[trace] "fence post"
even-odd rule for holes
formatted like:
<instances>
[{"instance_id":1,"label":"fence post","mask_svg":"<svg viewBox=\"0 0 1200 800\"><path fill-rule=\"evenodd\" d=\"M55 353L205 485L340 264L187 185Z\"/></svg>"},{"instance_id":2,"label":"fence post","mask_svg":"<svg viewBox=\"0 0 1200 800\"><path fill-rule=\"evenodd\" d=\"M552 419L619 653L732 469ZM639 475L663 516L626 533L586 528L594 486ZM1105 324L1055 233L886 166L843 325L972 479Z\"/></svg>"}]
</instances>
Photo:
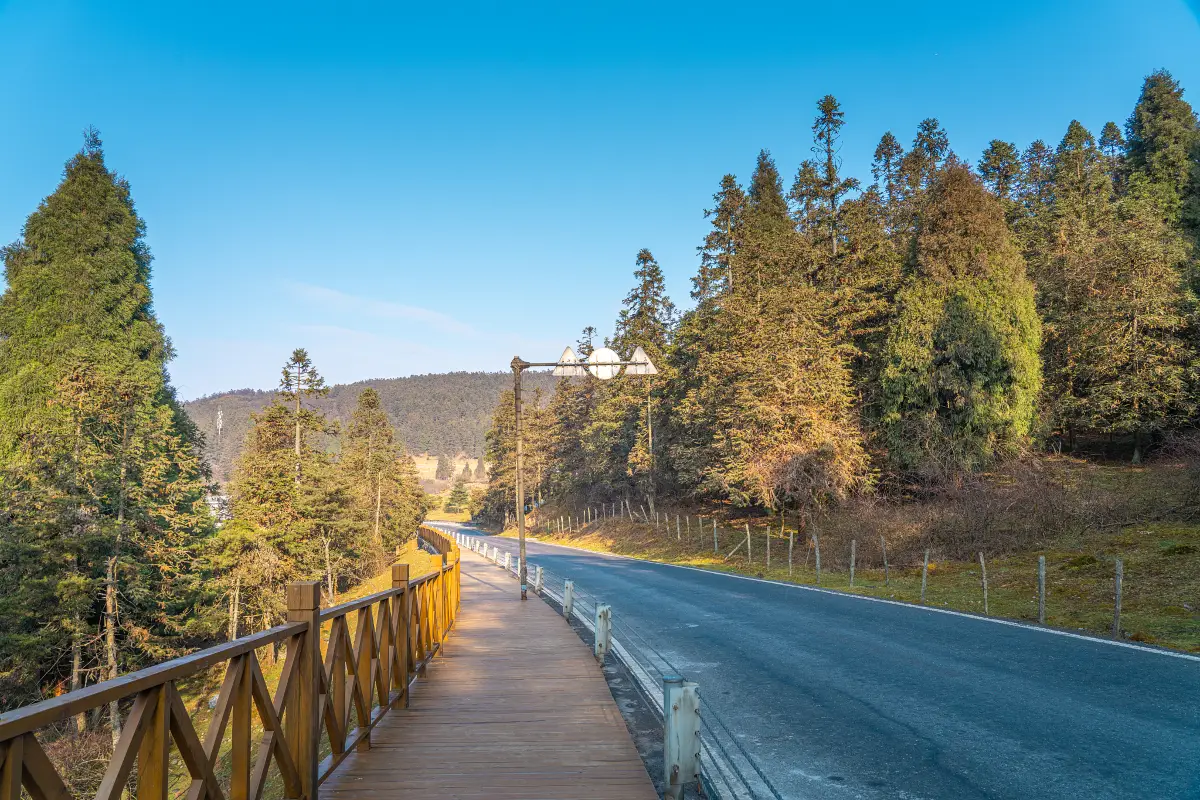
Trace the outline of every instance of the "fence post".
<instances>
[{"instance_id":1,"label":"fence post","mask_svg":"<svg viewBox=\"0 0 1200 800\"><path fill-rule=\"evenodd\" d=\"M884 536L880 534L881 549L885 572L885 586L890 586L890 577L886 546L886 542Z\"/></svg>"},{"instance_id":2,"label":"fence post","mask_svg":"<svg viewBox=\"0 0 1200 800\"><path fill-rule=\"evenodd\" d=\"M503 566L506 571L510 570L511 553L507 551L504 553Z\"/></svg>"},{"instance_id":3,"label":"fence post","mask_svg":"<svg viewBox=\"0 0 1200 800\"><path fill-rule=\"evenodd\" d=\"M1112 638L1116 639L1120 639L1120 622L1122 599L1123 567L1123 562L1118 557L1115 561L1114 592L1114 617L1112 634Z\"/></svg>"},{"instance_id":4,"label":"fence post","mask_svg":"<svg viewBox=\"0 0 1200 800\"><path fill-rule=\"evenodd\" d=\"M793 572L793 560L794 538L794 532L789 532L788 564L788 572L789 580L792 576Z\"/></svg>"},{"instance_id":5,"label":"fence post","mask_svg":"<svg viewBox=\"0 0 1200 800\"><path fill-rule=\"evenodd\" d=\"M539 565L535 567L535 583L534 590L536 594L541 594L543 587L543 567Z\"/></svg>"},{"instance_id":6,"label":"fence post","mask_svg":"<svg viewBox=\"0 0 1200 800\"><path fill-rule=\"evenodd\" d=\"M980 550L979 555L979 560L981 567L981 576L983 592L984 612L986 616L989 613L988 602L988 585L987 580L986 565L983 553Z\"/></svg>"},{"instance_id":7,"label":"fence post","mask_svg":"<svg viewBox=\"0 0 1200 800\"><path fill-rule=\"evenodd\" d=\"M608 604L597 603L595 609L595 617L594 622L595 634L594 655L602 665L611 647L611 610Z\"/></svg>"},{"instance_id":8,"label":"fence post","mask_svg":"<svg viewBox=\"0 0 1200 800\"><path fill-rule=\"evenodd\" d=\"M1045 606L1046 600L1045 569L1046 565L1045 556L1039 556L1038 563L1038 620L1039 624L1045 625Z\"/></svg>"},{"instance_id":9,"label":"fence post","mask_svg":"<svg viewBox=\"0 0 1200 800\"><path fill-rule=\"evenodd\" d=\"M748 563L752 564L751 538L749 526L747 521L746 526L746 542Z\"/></svg>"},{"instance_id":10,"label":"fence post","mask_svg":"<svg viewBox=\"0 0 1200 800\"><path fill-rule=\"evenodd\" d=\"M920 603L924 604L926 600L926 593L929 557L929 548L925 549L922 575Z\"/></svg>"},{"instance_id":11,"label":"fence post","mask_svg":"<svg viewBox=\"0 0 1200 800\"><path fill-rule=\"evenodd\" d=\"M682 540L680 519L678 514L676 514L676 524L677 542Z\"/></svg>"},{"instance_id":12,"label":"fence post","mask_svg":"<svg viewBox=\"0 0 1200 800\"><path fill-rule=\"evenodd\" d=\"M320 585L319 581L302 581L288 584L287 591L288 622L307 623L308 627L298 647L295 684L287 699L287 737L293 761L299 772L301 794L310 800L317 799L320 737L320 686L323 664L320 652Z\"/></svg>"},{"instance_id":13,"label":"fence post","mask_svg":"<svg viewBox=\"0 0 1200 800\"><path fill-rule=\"evenodd\" d=\"M821 560L819 544L819 539L817 534L813 533L812 536L814 544L815 556L816 586L820 586L821 580Z\"/></svg>"},{"instance_id":14,"label":"fence post","mask_svg":"<svg viewBox=\"0 0 1200 800\"><path fill-rule=\"evenodd\" d=\"M849 581L850 588L854 586L855 565L856 557L856 539L852 539L851 544L850 558Z\"/></svg>"},{"instance_id":15,"label":"fence post","mask_svg":"<svg viewBox=\"0 0 1200 800\"><path fill-rule=\"evenodd\" d=\"M396 650L397 656L393 671L392 688L398 690L397 699L403 696L404 706L408 705L408 675L410 667L409 654L409 642L410 638L409 623L411 610L408 583L410 571L410 564L393 564L391 569L392 585L393 590L401 590L401 594L393 597L394 609L393 613L398 617L392 644Z\"/></svg>"},{"instance_id":16,"label":"fence post","mask_svg":"<svg viewBox=\"0 0 1200 800\"><path fill-rule=\"evenodd\" d=\"M717 523L714 515L713 524L713 550L714 554L718 553L718 538Z\"/></svg>"},{"instance_id":17,"label":"fence post","mask_svg":"<svg viewBox=\"0 0 1200 800\"><path fill-rule=\"evenodd\" d=\"M664 800L682 800L685 786L698 783L700 775L700 701L697 683L684 680L681 676L663 676L664 720Z\"/></svg>"},{"instance_id":18,"label":"fence post","mask_svg":"<svg viewBox=\"0 0 1200 800\"><path fill-rule=\"evenodd\" d=\"M569 621L573 611L574 593L574 583L570 580L564 580L563 609L564 618Z\"/></svg>"}]
</instances>

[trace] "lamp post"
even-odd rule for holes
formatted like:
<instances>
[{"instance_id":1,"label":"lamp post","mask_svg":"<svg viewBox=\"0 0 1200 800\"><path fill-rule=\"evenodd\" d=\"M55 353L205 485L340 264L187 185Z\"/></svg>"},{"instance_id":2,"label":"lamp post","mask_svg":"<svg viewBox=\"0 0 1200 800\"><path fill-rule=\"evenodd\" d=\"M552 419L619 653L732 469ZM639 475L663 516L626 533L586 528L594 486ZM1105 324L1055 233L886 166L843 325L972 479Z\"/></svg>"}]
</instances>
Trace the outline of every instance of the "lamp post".
<instances>
[{"instance_id":1,"label":"lamp post","mask_svg":"<svg viewBox=\"0 0 1200 800\"><path fill-rule=\"evenodd\" d=\"M514 376L515 448L516 470L516 509L519 544L519 581L522 601L527 599L527 575L523 465L521 377L523 371L530 368L553 367L553 375L560 377L576 377L590 374L603 381L616 377L624 367L627 374L652 375L658 371L639 345L628 361L622 361L616 353L607 348L596 349L582 362L568 346L557 362L526 362L518 356L514 357L510 365Z\"/></svg>"}]
</instances>

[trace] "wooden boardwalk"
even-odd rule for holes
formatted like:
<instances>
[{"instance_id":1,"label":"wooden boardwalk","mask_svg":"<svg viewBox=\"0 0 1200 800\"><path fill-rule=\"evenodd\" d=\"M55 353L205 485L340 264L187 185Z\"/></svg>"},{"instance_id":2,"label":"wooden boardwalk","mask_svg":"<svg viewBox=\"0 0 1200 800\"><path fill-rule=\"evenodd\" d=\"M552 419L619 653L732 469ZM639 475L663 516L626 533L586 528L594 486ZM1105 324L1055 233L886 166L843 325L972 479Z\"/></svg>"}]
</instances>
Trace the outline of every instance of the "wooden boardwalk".
<instances>
[{"instance_id":1,"label":"wooden boardwalk","mask_svg":"<svg viewBox=\"0 0 1200 800\"><path fill-rule=\"evenodd\" d=\"M556 612L535 596L522 604L516 582L490 562L465 548L462 552L462 610L441 654L429 664L427 675L415 683L409 708L390 712L373 731L371 749L351 754L320 789L322 798L453 798L597 800L651 800L658 797L591 650Z\"/></svg>"}]
</instances>

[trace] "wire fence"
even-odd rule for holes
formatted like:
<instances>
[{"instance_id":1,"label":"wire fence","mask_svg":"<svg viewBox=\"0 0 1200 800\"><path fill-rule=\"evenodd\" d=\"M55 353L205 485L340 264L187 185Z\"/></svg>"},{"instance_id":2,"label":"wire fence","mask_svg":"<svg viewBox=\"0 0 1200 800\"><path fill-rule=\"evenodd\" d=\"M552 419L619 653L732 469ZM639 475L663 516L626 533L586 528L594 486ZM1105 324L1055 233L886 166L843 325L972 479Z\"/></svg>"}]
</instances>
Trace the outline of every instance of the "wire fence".
<instances>
[{"instance_id":1,"label":"wire fence","mask_svg":"<svg viewBox=\"0 0 1200 800\"><path fill-rule=\"evenodd\" d=\"M708 794L735 800L743 798L770 798L782 800L782 796L759 763L743 744L742 739L710 703L702 705L701 722L701 772ZM612 651L625 665L659 717L663 716L663 679L668 676L687 677L671 659L652 643L655 634L641 630L627 619L615 614L611 618ZM528 559L527 585L531 591L537 588L535 570L540 567L542 593L563 608L566 580L573 580L572 616L594 634L596 609L604 601L576 579L567 577L537 564L536 557ZM506 551L484 537L463 536L468 543L481 543L487 557L491 558L492 548L496 548L496 563L503 569ZM519 560L509 552L508 571L515 577L519 577Z\"/></svg>"}]
</instances>

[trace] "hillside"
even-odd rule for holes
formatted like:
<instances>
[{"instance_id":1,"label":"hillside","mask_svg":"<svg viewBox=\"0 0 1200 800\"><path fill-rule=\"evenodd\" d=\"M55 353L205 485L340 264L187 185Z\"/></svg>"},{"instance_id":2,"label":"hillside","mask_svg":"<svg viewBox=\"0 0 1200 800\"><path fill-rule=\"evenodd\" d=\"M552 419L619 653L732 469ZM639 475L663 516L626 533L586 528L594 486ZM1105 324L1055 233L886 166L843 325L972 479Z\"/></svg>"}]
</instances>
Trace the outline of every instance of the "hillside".
<instances>
[{"instance_id":1,"label":"hillside","mask_svg":"<svg viewBox=\"0 0 1200 800\"><path fill-rule=\"evenodd\" d=\"M385 379L378 379L332 386L328 396L319 403L330 419L344 423L353 411L358 395L367 387L375 388L409 453L464 453L475 458L482 454L485 434L499 395L512 385L511 373L454 372ZM249 415L270 403L274 391L243 389L203 397L184 404L185 409L205 435L215 478L225 481L250 426ZM526 373L522 385L530 392L539 387L546 391L552 391L554 380L548 373ZM216 426L218 409L223 413L222 435L218 440Z\"/></svg>"}]
</instances>

